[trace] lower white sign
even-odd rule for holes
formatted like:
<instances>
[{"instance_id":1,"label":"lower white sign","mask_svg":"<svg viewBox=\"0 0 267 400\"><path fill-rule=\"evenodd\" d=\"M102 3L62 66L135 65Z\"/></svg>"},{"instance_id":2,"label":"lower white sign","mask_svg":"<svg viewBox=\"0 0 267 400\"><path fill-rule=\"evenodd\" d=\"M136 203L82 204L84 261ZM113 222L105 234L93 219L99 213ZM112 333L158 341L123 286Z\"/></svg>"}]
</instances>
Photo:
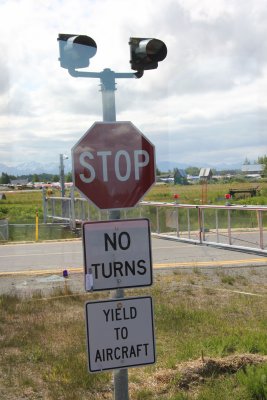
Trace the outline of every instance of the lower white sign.
<instances>
[{"instance_id":1,"label":"lower white sign","mask_svg":"<svg viewBox=\"0 0 267 400\"><path fill-rule=\"evenodd\" d=\"M88 368L90 372L98 372L113 369L125 368L150 364L155 363L155 346L152 297L148 296L138 297L88 302L85 304L88 354Z\"/></svg>"},{"instance_id":2,"label":"lower white sign","mask_svg":"<svg viewBox=\"0 0 267 400\"><path fill-rule=\"evenodd\" d=\"M108 290L118 288L122 288L148 286L152 284L152 262L151 251L150 228L149 219L136 219L116 220L89 222L83 223L83 241L84 253L85 275L85 291Z\"/></svg>"}]
</instances>

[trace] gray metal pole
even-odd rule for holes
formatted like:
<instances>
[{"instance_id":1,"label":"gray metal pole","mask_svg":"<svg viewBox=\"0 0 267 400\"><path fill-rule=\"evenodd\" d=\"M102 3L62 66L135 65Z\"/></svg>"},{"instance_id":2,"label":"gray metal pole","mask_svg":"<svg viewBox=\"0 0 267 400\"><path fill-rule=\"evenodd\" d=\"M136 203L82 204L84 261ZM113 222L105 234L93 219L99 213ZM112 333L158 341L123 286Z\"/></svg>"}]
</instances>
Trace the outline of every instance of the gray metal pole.
<instances>
[{"instance_id":1,"label":"gray metal pole","mask_svg":"<svg viewBox=\"0 0 267 400\"><path fill-rule=\"evenodd\" d=\"M129 79L141 77L140 73L116 73L109 69L105 69L101 72L97 73L93 72L81 71L77 71L73 69L69 69L68 71L71 76L76 77L100 78L101 84L102 99L103 113L103 122L115 122L116 120L115 93L116 87L115 78L125 78ZM128 400L129 396L128 391L128 369L114 370L114 400ZM109 213L109 219L120 219L120 210L111 210ZM115 292L115 298L124 298L124 293L123 289L117 289Z\"/></svg>"},{"instance_id":2,"label":"gray metal pole","mask_svg":"<svg viewBox=\"0 0 267 400\"><path fill-rule=\"evenodd\" d=\"M75 199L74 186L72 186L71 189L71 207L70 220L70 224L72 229L76 229L76 224L75 207Z\"/></svg>"},{"instance_id":3,"label":"gray metal pole","mask_svg":"<svg viewBox=\"0 0 267 400\"><path fill-rule=\"evenodd\" d=\"M101 90L102 94L103 116L103 122L116 122L115 92L115 73L109 69L105 69L101 75ZM128 369L120 369L118 370L114 370L113 376L114 382L114 400L129 400L128 385ZM109 212L109 219L120 219L121 215L120 210L113 210ZM112 297L117 299L124 297L124 290L120 288L115 290Z\"/></svg>"},{"instance_id":4,"label":"gray metal pole","mask_svg":"<svg viewBox=\"0 0 267 400\"><path fill-rule=\"evenodd\" d=\"M42 193L43 209L43 221L46 225L47 221L47 206L46 193L45 188L42 188Z\"/></svg>"},{"instance_id":5,"label":"gray metal pole","mask_svg":"<svg viewBox=\"0 0 267 400\"><path fill-rule=\"evenodd\" d=\"M103 121L106 122L115 122L116 120L115 94L116 87L115 80L115 73L109 69L104 69L104 70L101 75L101 85L102 99Z\"/></svg>"},{"instance_id":6,"label":"gray metal pole","mask_svg":"<svg viewBox=\"0 0 267 400\"><path fill-rule=\"evenodd\" d=\"M60 163L59 167L60 177L61 195L62 199L61 202L61 206L62 212L61 210L61 215L63 218L66 217L66 204L64 200L65 194L65 184L64 167L64 155L62 154L60 154Z\"/></svg>"},{"instance_id":7,"label":"gray metal pole","mask_svg":"<svg viewBox=\"0 0 267 400\"><path fill-rule=\"evenodd\" d=\"M60 168L59 166L60 173L60 177L61 193L61 197L65 197L65 181L64 168L64 164L63 159L64 155L62 154L60 154Z\"/></svg>"}]
</instances>

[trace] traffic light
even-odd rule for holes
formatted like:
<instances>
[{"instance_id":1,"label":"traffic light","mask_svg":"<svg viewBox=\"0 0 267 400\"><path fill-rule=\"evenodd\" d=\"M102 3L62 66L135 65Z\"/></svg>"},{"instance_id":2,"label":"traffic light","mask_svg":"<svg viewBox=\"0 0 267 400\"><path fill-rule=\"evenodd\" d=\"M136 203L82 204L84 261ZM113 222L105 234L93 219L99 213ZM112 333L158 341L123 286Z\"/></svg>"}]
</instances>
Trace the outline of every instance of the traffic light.
<instances>
[{"instance_id":1,"label":"traffic light","mask_svg":"<svg viewBox=\"0 0 267 400\"><path fill-rule=\"evenodd\" d=\"M130 46L130 53L131 57L130 61L132 69L137 71L142 76L144 70L156 69L158 66L158 62L164 60L167 54L167 48L164 42L160 40L152 38L130 38L129 44Z\"/></svg>"},{"instance_id":2,"label":"traffic light","mask_svg":"<svg viewBox=\"0 0 267 400\"><path fill-rule=\"evenodd\" d=\"M61 67L68 69L84 68L89 66L90 60L97 52L97 45L93 39L85 35L63 34L59 34L58 36L60 56L59 60Z\"/></svg>"}]
</instances>

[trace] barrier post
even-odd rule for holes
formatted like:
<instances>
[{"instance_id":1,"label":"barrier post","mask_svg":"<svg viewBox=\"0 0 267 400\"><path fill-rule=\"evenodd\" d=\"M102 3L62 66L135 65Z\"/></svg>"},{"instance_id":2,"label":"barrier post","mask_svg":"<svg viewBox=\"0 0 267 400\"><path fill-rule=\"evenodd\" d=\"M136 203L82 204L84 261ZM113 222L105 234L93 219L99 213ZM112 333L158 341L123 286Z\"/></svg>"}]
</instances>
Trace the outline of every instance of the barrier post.
<instances>
[{"instance_id":1,"label":"barrier post","mask_svg":"<svg viewBox=\"0 0 267 400\"><path fill-rule=\"evenodd\" d=\"M37 242L39 238L39 219L38 210L36 210L35 225L35 241Z\"/></svg>"}]
</instances>

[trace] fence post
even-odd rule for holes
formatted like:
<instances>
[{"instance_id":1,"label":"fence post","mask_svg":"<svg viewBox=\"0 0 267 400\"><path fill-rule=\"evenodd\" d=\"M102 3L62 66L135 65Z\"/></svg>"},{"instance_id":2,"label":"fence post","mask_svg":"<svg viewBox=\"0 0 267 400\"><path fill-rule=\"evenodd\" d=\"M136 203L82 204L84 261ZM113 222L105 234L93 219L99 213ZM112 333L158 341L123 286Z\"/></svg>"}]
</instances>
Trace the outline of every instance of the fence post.
<instances>
[{"instance_id":1,"label":"fence post","mask_svg":"<svg viewBox=\"0 0 267 400\"><path fill-rule=\"evenodd\" d=\"M188 237L190 240L191 236L191 232L190 219L190 210L188 207L187 211L187 215L188 229Z\"/></svg>"},{"instance_id":2,"label":"fence post","mask_svg":"<svg viewBox=\"0 0 267 400\"><path fill-rule=\"evenodd\" d=\"M180 209L176 208L176 229L177 237L180 237L180 233L179 220L179 210Z\"/></svg>"},{"instance_id":3,"label":"fence post","mask_svg":"<svg viewBox=\"0 0 267 400\"><path fill-rule=\"evenodd\" d=\"M260 240L260 248L263 249L264 249L263 236L263 231L262 216L262 212L261 210L257 210L257 217L259 230Z\"/></svg>"},{"instance_id":4,"label":"fence post","mask_svg":"<svg viewBox=\"0 0 267 400\"><path fill-rule=\"evenodd\" d=\"M201 209L202 225L202 240L204 241L206 240L205 233L205 210L203 209Z\"/></svg>"},{"instance_id":5,"label":"fence post","mask_svg":"<svg viewBox=\"0 0 267 400\"><path fill-rule=\"evenodd\" d=\"M74 186L72 186L71 189L71 205L70 209L71 213L70 218L70 224L72 229L76 229L76 224L75 207L75 201L74 190Z\"/></svg>"},{"instance_id":6,"label":"fence post","mask_svg":"<svg viewBox=\"0 0 267 400\"><path fill-rule=\"evenodd\" d=\"M55 209L55 199L54 198L50 199L52 200L51 203L51 208L52 220L54 223Z\"/></svg>"},{"instance_id":7,"label":"fence post","mask_svg":"<svg viewBox=\"0 0 267 400\"><path fill-rule=\"evenodd\" d=\"M44 186L42 189L43 208L43 222L46 223L47 223L47 205L46 192Z\"/></svg>"},{"instance_id":8,"label":"fence post","mask_svg":"<svg viewBox=\"0 0 267 400\"><path fill-rule=\"evenodd\" d=\"M202 221L203 223L202 218L202 210L201 208L197 206L198 214L198 219L199 235L199 242L202 243Z\"/></svg>"},{"instance_id":9,"label":"fence post","mask_svg":"<svg viewBox=\"0 0 267 400\"><path fill-rule=\"evenodd\" d=\"M160 229L159 216L159 207L156 206L156 219L157 227L157 231L158 235L160 233Z\"/></svg>"},{"instance_id":10,"label":"fence post","mask_svg":"<svg viewBox=\"0 0 267 400\"><path fill-rule=\"evenodd\" d=\"M38 210L36 210L35 226L35 238L36 242L38 241L39 237L39 219Z\"/></svg>"},{"instance_id":11,"label":"fence post","mask_svg":"<svg viewBox=\"0 0 267 400\"><path fill-rule=\"evenodd\" d=\"M216 233L217 243L219 243L219 232L218 227L219 229L218 222L218 211L216 208L215 213L215 219L216 229Z\"/></svg>"},{"instance_id":12,"label":"fence post","mask_svg":"<svg viewBox=\"0 0 267 400\"><path fill-rule=\"evenodd\" d=\"M228 227L228 235L229 245L232 245L231 230L231 211L232 210L228 209L228 221L227 219Z\"/></svg>"}]
</instances>

